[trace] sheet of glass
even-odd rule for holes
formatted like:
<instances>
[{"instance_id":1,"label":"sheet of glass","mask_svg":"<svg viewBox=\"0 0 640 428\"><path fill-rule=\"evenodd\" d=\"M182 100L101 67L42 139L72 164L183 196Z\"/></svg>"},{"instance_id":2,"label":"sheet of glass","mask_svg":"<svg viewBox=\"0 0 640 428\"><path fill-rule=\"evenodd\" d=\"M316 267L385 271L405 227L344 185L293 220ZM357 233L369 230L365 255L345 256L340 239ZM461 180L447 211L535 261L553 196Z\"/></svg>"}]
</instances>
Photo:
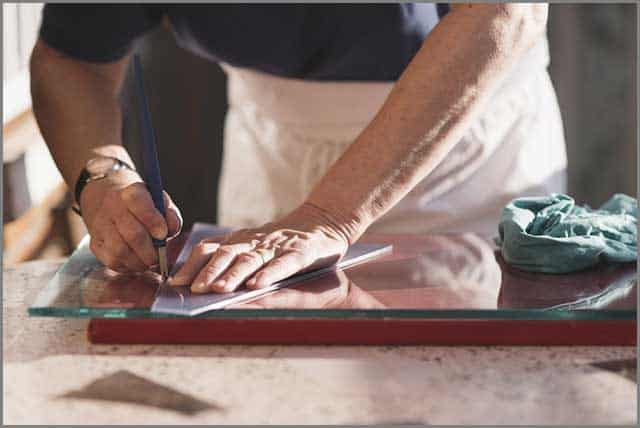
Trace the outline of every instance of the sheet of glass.
<instances>
[{"instance_id":1,"label":"sheet of glass","mask_svg":"<svg viewBox=\"0 0 640 428\"><path fill-rule=\"evenodd\" d=\"M635 319L637 277L635 263L600 266L594 269L563 275L547 275L520 271L504 263L491 240L472 234L455 235L366 235L358 242L391 245L393 252L344 270L338 269L252 300L229 305L225 309L206 312L198 317L325 317L329 318L358 317L517 319ZM101 266L89 250L87 241L83 241L74 254L42 291L28 311L35 316L90 317L174 317L179 315L156 313L150 310L160 281L159 276L153 273L132 276L117 274ZM169 259L179 264L178 254L187 240L185 234L169 244ZM199 225L194 229L215 235L226 231L211 225ZM197 239L193 234L186 247L190 248Z\"/></svg>"},{"instance_id":2,"label":"sheet of glass","mask_svg":"<svg viewBox=\"0 0 640 428\"><path fill-rule=\"evenodd\" d=\"M192 293L189 287L185 286L176 287L165 284L159 285L155 299L151 307L152 312L169 314L193 316L205 313L212 310L222 309L230 305L249 301L282 288L293 286L302 282L338 269L345 269L391 251L391 245L369 243L354 243L337 266L332 266L293 276L263 289L253 290L242 288L234 292L219 294L215 293L201 294ZM194 226L186 243L179 255L172 273L177 271L187 259L193 246L205 238L220 234L216 228L201 223Z\"/></svg>"}]
</instances>

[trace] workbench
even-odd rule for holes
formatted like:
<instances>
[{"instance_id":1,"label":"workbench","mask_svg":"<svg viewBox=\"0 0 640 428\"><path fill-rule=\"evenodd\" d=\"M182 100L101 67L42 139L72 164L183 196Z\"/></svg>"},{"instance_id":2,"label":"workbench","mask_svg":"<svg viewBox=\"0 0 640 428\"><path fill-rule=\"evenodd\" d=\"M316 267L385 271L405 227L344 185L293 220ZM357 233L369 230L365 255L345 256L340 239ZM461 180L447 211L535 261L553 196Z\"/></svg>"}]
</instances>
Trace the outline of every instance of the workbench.
<instances>
[{"instance_id":1,"label":"workbench","mask_svg":"<svg viewBox=\"0 0 640 428\"><path fill-rule=\"evenodd\" d=\"M28 318L27 308L64 260L27 262L3 271L4 424L423 424L636 424L636 375L636 347L613 346L545 347L340 346L92 345L86 337L88 319Z\"/></svg>"}]
</instances>

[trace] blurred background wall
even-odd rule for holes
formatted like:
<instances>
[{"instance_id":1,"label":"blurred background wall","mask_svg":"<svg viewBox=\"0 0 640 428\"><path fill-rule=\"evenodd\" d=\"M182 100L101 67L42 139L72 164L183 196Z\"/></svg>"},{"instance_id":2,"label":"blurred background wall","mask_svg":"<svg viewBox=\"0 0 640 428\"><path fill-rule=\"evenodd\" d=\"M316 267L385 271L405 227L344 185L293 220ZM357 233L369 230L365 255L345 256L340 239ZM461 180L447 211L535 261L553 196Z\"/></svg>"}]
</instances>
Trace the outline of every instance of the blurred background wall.
<instances>
[{"instance_id":1,"label":"blurred background wall","mask_svg":"<svg viewBox=\"0 0 640 428\"><path fill-rule=\"evenodd\" d=\"M556 88L564 122L569 160L569 192L580 202L598 206L616 191L636 195L637 148L636 99L636 4L552 4L548 31L551 51L551 76ZM167 189L182 209L187 227L195 221L216 222L216 195L221 155L226 96L225 77L220 68L177 47L169 29L160 27L143 38L137 46L143 58L152 113L159 145L159 154ZM18 105L19 114L3 118L3 198L5 226L21 221L23 225L32 225L35 219L57 212L55 219L42 222L42 230L63 236L70 244L53 254L67 253L82 233L77 219L66 214L69 198L60 197L51 164L28 109L28 92L8 90L24 79L26 59L33 42L40 5L13 5L4 3L3 7L4 39L3 70L4 104ZM124 140L135 156L138 136L137 118L129 106L135 105L128 90L131 86L129 81L122 96L125 109ZM50 253L41 249L20 252L12 260L40 257ZM35 214L33 209L45 203L49 204ZM58 241L50 239L39 239L44 244ZM21 200L16 195L33 194ZM31 217L28 223L23 219L28 212ZM5 249L7 245L7 231L5 227ZM56 198L50 195L57 189Z\"/></svg>"},{"instance_id":2,"label":"blurred background wall","mask_svg":"<svg viewBox=\"0 0 640 428\"><path fill-rule=\"evenodd\" d=\"M551 52L550 74L555 85L564 123L569 163L568 192L578 200L594 205L599 205L615 192L623 192L635 196L637 192L637 136L638 128L636 123L637 101L637 63L636 59L637 27L636 4L553 4L550 8L548 30Z\"/></svg>"}]
</instances>

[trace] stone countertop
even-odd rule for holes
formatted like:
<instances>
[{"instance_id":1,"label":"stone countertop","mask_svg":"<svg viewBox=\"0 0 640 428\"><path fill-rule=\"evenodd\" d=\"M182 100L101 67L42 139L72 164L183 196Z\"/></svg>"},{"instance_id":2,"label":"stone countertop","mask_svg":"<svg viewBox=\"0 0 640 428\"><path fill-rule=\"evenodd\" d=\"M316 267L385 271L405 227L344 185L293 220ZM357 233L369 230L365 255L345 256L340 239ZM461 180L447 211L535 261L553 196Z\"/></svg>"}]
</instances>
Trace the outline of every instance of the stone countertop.
<instances>
[{"instance_id":1,"label":"stone countertop","mask_svg":"<svg viewBox=\"0 0 640 428\"><path fill-rule=\"evenodd\" d=\"M4 424L428 424L607 424L635 424L637 420L636 349L632 347L395 347L219 346L193 346L139 345L133 346L91 345L86 338L87 319L28 318L26 309L62 261L39 261L3 270Z\"/></svg>"}]
</instances>

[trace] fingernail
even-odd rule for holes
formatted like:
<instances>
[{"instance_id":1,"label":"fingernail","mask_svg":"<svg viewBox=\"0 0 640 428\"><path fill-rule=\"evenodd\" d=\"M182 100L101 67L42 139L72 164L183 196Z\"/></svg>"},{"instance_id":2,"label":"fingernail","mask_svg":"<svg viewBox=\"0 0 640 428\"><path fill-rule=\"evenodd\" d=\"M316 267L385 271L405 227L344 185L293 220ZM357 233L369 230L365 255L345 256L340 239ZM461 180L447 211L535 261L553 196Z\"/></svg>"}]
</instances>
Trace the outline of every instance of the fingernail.
<instances>
[{"instance_id":1,"label":"fingernail","mask_svg":"<svg viewBox=\"0 0 640 428\"><path fill-rule=\"evenodd\" d=\"M225 293L227 293L231 292L235 290L235 286L231 285L227 285L222 291Z\"/></svg>"},{"instance_id":2,"label":"fingernail","mask_svg":"<svg viewBox=\"0 0 640 428\"><path fill-rule=\"evenodd\" d=\"M205 283L203 282L197 282L192 285L191 290L194 292L203 292L207 291L207 287Z\"/></svg>"},{"instance_id":3,"label":"fingernail","mask_svg":"<svg viewBox=\"0 0 640 428\"><path fill-rule=\"evenodd\" d=\"M155 227L152 233L154 238L157 239L165 239L167 236L167 231L166 227L162 226Z\"/></svg>"},{"instance_id":4,"label":"fingernail","mask_svg":"<svg viewBox=\"0 0 640 428\"><path fill-rule=\"evenodd\" d=\"M224 290L224 286L226 285L227 281L225 280L219 280L215 282L214 282L212 287L216 289L223 290Z\"/></svg>"},{"instance_id":5,"label":"fingernail","mask_svg":"<svg viewBox=\"0 0 640 428\"><path fill-rule=\"evenodd\" d=\"M252 287L256 284L256 278L254 277L250 279L246 282L247 286Z\"/></svg>"}]
</instances>

